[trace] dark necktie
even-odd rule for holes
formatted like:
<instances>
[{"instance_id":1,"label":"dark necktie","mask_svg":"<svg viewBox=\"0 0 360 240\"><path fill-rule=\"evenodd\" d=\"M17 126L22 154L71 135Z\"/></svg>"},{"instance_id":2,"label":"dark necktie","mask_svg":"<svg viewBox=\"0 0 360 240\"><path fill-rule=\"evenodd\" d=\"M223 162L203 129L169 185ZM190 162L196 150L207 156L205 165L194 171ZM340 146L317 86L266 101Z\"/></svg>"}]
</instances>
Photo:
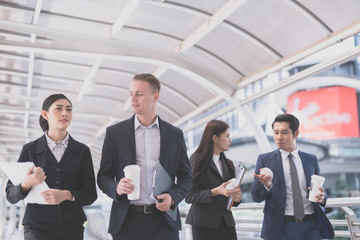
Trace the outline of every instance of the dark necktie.
<instances>
[{"instance_id":1,"label":"dark necktie","mask_svg":"<svg viewBox=\"0 0 360 240\"><path fill-rule=\"evenodd\" d=\"M301 220L303 219L305 215L304 210L304 206L300 188L298 175L297 172L294 160L292 154L289 154L288 157L289 158L290 170L291 179L293 196L294 212L294 217L295 215L296 219Z\"/></svg>"}]
</instances>

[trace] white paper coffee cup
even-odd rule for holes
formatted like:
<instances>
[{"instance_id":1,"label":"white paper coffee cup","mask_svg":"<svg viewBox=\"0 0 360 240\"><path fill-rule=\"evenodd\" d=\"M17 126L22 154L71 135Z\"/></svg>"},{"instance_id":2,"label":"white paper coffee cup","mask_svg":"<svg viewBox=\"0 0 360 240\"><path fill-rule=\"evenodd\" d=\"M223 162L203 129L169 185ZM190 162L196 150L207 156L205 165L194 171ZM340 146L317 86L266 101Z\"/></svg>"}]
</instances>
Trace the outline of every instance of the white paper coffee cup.
<instances>
[{"instance_id":1,"label":"white paper coffee cup","mask_svg":"<svg viewBox=\"0 0 360 240\"><path fill-rule=\"evenodd\" d=\"M323 186L325 179L324 177L317 175L312 175L311 178L311 188L309 194L309 201L316 202L316 200L315 196L320 194L321 191L318 189Z\"/></svg>"},{"instance_id":2,"label":"white paper coffee cup","mask_svg":"<svg viewBox=\"0 0 360 240\"><path fill-rule=\"evenodd\" d=\"M140 195L140 167L137 165L129 165L125 167L124 170L125 177L130 179L131 181L131 185L132 183L135 187L134 191L132 193L128 194L128 199L131 200L135 200L139 199Z\"/></svg>"}]
</instances>

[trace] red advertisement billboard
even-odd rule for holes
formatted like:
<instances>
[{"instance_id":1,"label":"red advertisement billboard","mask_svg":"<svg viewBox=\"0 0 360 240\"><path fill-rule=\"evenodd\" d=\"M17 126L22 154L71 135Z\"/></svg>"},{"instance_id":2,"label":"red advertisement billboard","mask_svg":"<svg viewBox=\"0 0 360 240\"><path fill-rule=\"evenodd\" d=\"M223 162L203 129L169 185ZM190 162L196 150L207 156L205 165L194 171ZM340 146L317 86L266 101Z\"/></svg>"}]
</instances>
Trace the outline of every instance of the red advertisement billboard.
<instances>
[{"instance_id":1,"label":"red advertisement billboard","mask_svg":"<svg viewBox=\"0 0 360 240\"><path fill-rule=\"evenodd\" d=\"M349 137L359 137L359 120L356 90L352 88L337 86L312 90L298 91L288 97L287 112L294 114L300 121L300 137L322 140Z\"/></svg>"}]
</instances>

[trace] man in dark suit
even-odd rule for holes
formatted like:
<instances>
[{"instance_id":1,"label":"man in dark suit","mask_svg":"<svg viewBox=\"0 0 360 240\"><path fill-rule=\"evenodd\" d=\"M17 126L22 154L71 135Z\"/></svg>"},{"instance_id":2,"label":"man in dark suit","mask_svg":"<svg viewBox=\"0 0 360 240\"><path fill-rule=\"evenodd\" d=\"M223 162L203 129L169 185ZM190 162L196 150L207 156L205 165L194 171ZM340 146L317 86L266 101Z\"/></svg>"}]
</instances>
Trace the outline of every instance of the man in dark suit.
<instances>
[{"instance_id":1,"label":"man in dark suit","mask_svg":"<svg viewBox=\"0 0 360 240\"><path fill-rule=\"evenodd\" d=\"M320 175L319 165L316 156L303 152L299 151L296 145L296 139L299 134L299 120L294 116L286 113L277 116L272 125L274 133L274 140L279 149L275 151L259 155L254 176L254 183L252 189L252 196L257 203L265 200L264 215L261 237L267 240L316 240L324 238L329 239L334 238L334 231L329 221L319 205L325 206L326 202L326 193L323 187L319 188L320 194L316 195L316 202L310 202L307 197L312 175ZM273 178L270 174L259 172L265 168L269 168L273 173Z\"/></svg>"},{"instance_id":2,"label":"man in dark suit","mask_svg":"<svg viewBox=\"0 0 360 240\"><path fill-rule=\"evenodd\" d=\"M185 198L192 186L192 175L182 131L168 123L160 119L156 112L156 105L159 99L160 83L156 77L150 74L139 74L134 77L129 89L132 109L135 115L129 119L108 127L105 136L100 167L97 178L99 188L113 200L109 226L109 231L114 239L129 240L172 240L179 239L178 232L181 228L180 215L176 206ZM155 199L152 195L155 166L158 161L174 181L174 185L164 193L159 195ZM137 164L140 168L140 199L128 201L128 195L134 191L134 186L129 178L125 178L123 170L126 165ZM166 213L170 208L177 211L177 218L174 220Z\"/></svg>"}]
</instances>

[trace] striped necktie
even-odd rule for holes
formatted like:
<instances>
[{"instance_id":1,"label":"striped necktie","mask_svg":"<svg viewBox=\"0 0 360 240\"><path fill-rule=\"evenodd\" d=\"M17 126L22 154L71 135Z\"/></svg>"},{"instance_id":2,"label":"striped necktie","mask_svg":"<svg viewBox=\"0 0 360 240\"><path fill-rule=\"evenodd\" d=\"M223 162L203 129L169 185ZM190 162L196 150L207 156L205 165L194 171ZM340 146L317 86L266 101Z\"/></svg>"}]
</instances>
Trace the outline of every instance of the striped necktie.
<instances>
[{"instance_id":1,"label":"striped necktie","mask_svg":"<svg viewBox=\"0 0 360 240\"><path fill-rule=\"evenodd\" d=\"M288 155L290 167L290 171L292 187L293 196L294 212L294 217L295 215L296 219L301 220L303 219L305 215L304 210L304 206L300 188L299 180L296 168L295 163L293 159L293 155L291 153Z\"/></svg>"}]
</instances>

